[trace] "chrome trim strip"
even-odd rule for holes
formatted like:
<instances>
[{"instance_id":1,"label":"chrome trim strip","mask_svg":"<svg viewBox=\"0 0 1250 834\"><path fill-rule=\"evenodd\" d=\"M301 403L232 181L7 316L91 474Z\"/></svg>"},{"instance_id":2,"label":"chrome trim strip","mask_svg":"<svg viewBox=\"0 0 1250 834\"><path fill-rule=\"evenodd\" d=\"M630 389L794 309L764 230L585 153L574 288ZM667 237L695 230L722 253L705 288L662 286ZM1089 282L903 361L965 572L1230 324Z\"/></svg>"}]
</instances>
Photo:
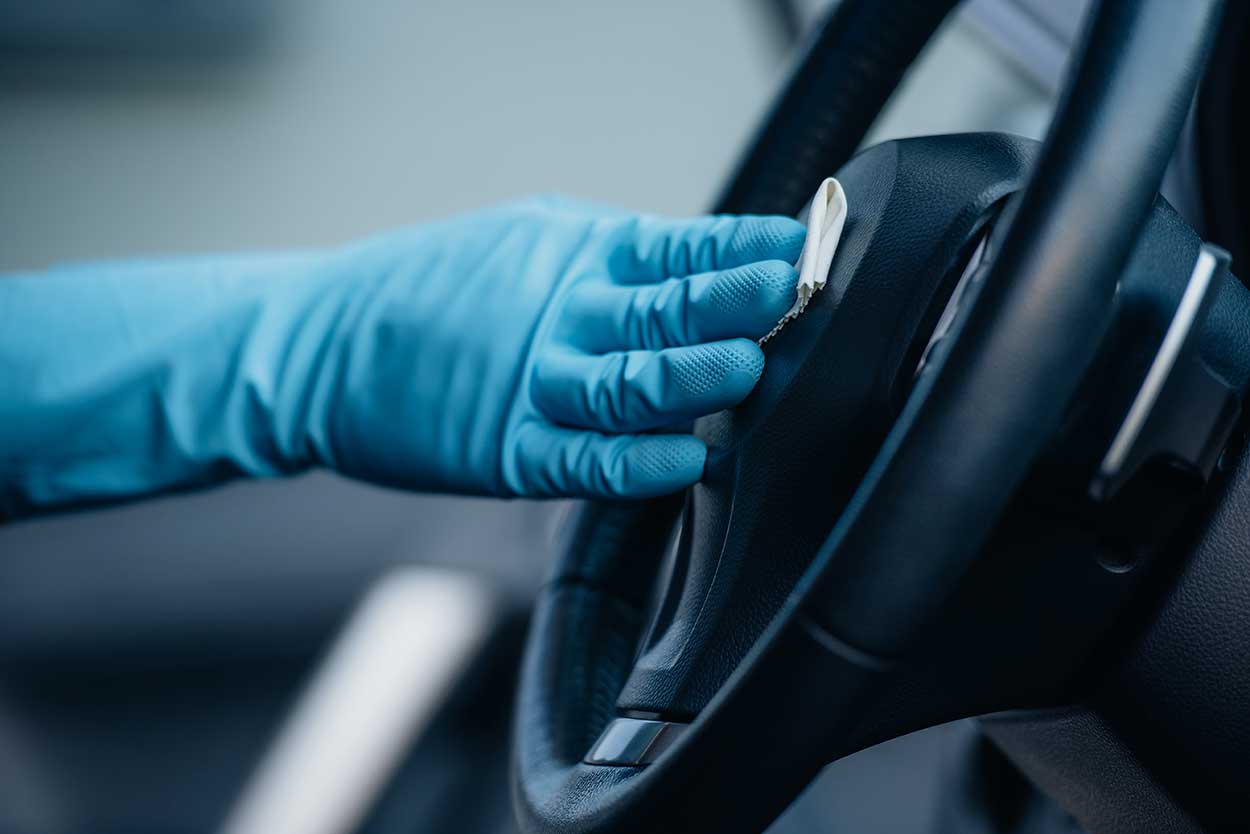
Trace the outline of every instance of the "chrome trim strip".
<instances>
[{"instance_id":1,"label":"chrome trim strip","mask_svg":"<svg viewBox=\"0 0 1250 834\"><path fill-rule=\"evenodd\" d=\"M610 722L584 759L586 764L617 766L638 766L652 763L678 740L689 725L667 721L621 717Z\"/></svg>"},{"instance_id":2,"label":"chrome trim strip","mask_svg":"<svg viewBox=\"0 0 1250 834\"><path fill-rule=\"evenodd\" d=\"M1166 382L1196 320L1218 264L1215 255L1204 245L1200 250L1187 286L1159 349L1129 410L1101 463L1099 473L1101 479L1112 478L1118 474L1140 434Z\"/></svg>"}]
</instances>

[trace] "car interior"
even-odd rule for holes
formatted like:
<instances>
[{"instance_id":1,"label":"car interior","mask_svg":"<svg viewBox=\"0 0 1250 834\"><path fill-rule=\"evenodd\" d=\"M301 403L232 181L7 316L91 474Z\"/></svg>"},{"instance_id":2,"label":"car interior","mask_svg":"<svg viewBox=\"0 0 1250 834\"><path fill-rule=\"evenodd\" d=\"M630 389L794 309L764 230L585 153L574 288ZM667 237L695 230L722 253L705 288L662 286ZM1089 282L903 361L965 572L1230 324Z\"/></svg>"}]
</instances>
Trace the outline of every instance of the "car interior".
<instances>
[{"instance_id":1,"label":"car interior","mask_svg":"<svg viewBox=\"0 0 1250 834\"><path fill-rule=\"evenodd\" d=\"M1248 251L1241 95L1250 6L1214 0L777 0L639 4L317 3L85 3L0 6L0 271L134 252L308 245L458 210L518 191L561 189L661 211L800 214L817 183L836 174L851 202L828 286L765 347L765 375L743 406L695 422L711 451L703 480L685 493L637 503L508 501L403 494L316 473L0 525L0 832L374 833L849 832L1199 834L1250 831L1250 475L1243 396L1250 379L1250 290L1238 275ZM569 141L567 112L580 107L593 127ZM620 125L623 107L652 108L641 124Z\"/></svg>"}]
</instances>

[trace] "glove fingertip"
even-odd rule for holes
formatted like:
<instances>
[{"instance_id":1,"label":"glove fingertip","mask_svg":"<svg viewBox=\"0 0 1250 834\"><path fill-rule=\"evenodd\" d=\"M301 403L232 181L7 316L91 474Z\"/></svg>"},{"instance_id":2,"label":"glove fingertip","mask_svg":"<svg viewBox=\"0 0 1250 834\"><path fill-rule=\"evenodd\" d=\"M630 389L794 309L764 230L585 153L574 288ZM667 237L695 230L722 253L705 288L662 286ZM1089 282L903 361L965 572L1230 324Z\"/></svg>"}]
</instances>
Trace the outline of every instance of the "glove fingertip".
<instances>
[{"instance_id":1,"label":"glove fingertip","mask_svg":"<svg viewBox=\"0 0 1250 834\"><path fill-rule=\"evenodd\" d=\"M618 488L620 497L644 498L670 494L689 487L702 478L708 450L702 441L690 435L663 435L659 436L640 436L626 446L620 461Z\"/></svg>"},{"instance_id":2,"label":"glove fingertip","mask_svg":"<svg viewBox=\"0 0 1250 834\"><path fill-rule=\"evenodd\" d=\"M712 405L733 404L745 397L759 380L764 369L764 353L755 341L745 338L736 338L723 341L698 345L677 353L673 366L673 382L676 388L692 398L703 399L714 393Z\"/></svg>"},{"instance_id":3,"label":"glove fingertip","mask_svg":"<svg viewBox=\"0 0 1250 834\"><path fill-rule=\"evenodd\" d=\"M794 267L782 260L768 260L720 273L710 285L702 308L698 312L720 324L719 329L727 336L759 338L770 330L795 303L798 275Z\"/></svg>"},{"instance_id":4,"label":"glove fingertip","mask_svg":"<svg viewBox=\"0 0 1250 834\"><path fill-rule=\"evenodd\" d=\"M766 260L779 260L794 264L799 258L806 236L806 227L793 218L779 215L754 215L740 217L729 247L733 251L732 260L738 263L748 263Z\"/></svg>"}]
</instances>

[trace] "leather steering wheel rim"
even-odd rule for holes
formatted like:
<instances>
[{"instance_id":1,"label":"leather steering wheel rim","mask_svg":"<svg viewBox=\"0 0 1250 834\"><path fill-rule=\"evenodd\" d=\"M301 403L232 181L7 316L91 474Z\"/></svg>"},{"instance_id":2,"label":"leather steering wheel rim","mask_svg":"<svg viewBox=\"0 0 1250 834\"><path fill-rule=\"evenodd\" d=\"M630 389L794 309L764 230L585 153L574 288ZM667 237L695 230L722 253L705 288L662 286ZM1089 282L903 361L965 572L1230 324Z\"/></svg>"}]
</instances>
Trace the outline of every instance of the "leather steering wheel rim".
<instances>
[{"instance_id":1,"label":"leather steering wheel rim","mask_svg":"<svg viewBox=\"0 0 1250 834\"><path fill-rule=\"evenodd\" d=\"M648 763L631 766L588 764L583 758L616 711L616 699L630 666L657 570L668 543L681 497L635 505L591 504L579 510L555 574L537 605L521 676L514 736L514 792L523 827L531 832L757 831L766 826L828 761L851 752L852 730L879 677L944 607L1006 506L1055 431L1099 349L1117 280L1150 209L1200 79L1221 7L1217 1L1103 0L1091 14L1073 71L1027 186L1011 199L989 242L988 270L918 381L849 504L787 600L735 671L679 738ZM846 160L911 61L955 2L844 0L834 10L785 90L718 209L793 213L813 185Z\"/></svg>"}]
</instances>

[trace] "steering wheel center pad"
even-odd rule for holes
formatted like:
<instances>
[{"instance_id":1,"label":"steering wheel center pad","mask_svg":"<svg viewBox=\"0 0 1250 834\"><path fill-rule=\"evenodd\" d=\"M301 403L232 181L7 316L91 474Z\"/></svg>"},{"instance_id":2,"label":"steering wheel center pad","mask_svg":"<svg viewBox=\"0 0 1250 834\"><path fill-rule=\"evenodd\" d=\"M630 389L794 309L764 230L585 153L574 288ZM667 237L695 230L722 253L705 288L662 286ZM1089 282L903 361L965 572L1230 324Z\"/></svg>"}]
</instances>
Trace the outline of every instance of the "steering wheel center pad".
<instances>
[{"instance_id":1,"label":"steering wheel center pad","mask_svg":"<svg viewBox=\"0 0 1250 834\"><path fill-rule=\"evenodd\" d=\"M813 298L806 312L768 343L765 376L742 407L698 420L695 431L709 444L709 459L703 482L690 490L675 561L684 568L672 577L647 643L618 701L618 709L683 721L694 717L722 685L783 604L857 486L890 427L909 388L919 356L972 248L1003 199L1023 186L1037 143L995 133L908 139L880 144L858 154L838 174L849 196L850 211L827 287Z\"/></svg>"}]
</instances>

